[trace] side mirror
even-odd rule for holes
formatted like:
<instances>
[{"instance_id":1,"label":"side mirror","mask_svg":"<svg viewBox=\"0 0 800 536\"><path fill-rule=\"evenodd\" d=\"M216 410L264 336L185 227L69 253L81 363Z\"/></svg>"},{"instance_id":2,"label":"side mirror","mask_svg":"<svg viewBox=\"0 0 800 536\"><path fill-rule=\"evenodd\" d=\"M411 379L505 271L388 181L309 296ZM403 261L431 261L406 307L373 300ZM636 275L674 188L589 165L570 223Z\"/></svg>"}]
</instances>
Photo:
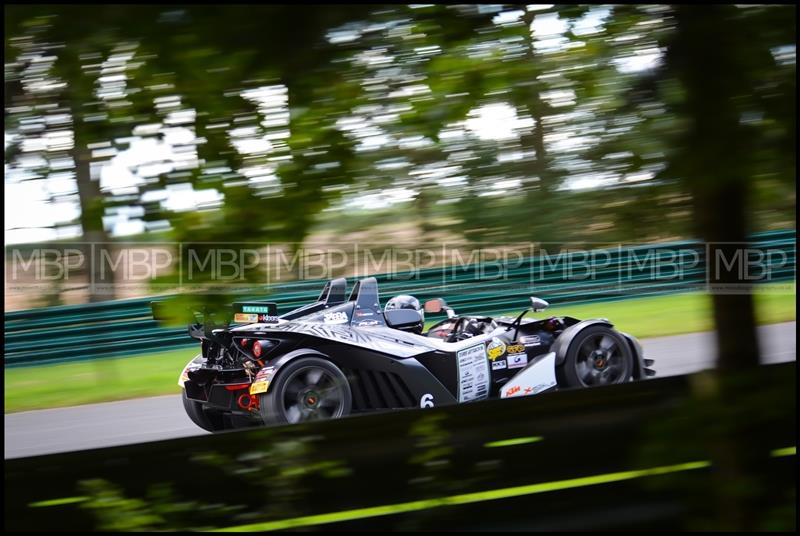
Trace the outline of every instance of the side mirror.
<instances>
[{"instance_id":1,"label":"side mirror","mask_svg":"<svg viewBox=\"0 0 800 536\"><path fill-rule=\"evenodd\" d=\"M411 309L393 309L384 311L384 316L386 323L389 327L405 331L421 333L423 328L423 318L419 311Z\"/></svg>"},{"instance_id":2,"label":"side mirror","mask_svg":"<svg viewBox=\"0 0 800 536\"><path fill-rule=\"evenodd\" d=\"M446 303L444 299L440 298L436 298L426 301L424 304L424 311L427 313L431 313L433 314L442 312L446 307Z\"/></svg>"},{"instance_id":3,"label":"side mirror","mask_svg":"<svg viewBox=\"0 0 800 536\"><path fill-rule=\"evenodd\" d=\"M534 297L530 297L531 308L534 312L541 311L549 307L549 303L541 298Z\"/></svg>"}]
</instances>

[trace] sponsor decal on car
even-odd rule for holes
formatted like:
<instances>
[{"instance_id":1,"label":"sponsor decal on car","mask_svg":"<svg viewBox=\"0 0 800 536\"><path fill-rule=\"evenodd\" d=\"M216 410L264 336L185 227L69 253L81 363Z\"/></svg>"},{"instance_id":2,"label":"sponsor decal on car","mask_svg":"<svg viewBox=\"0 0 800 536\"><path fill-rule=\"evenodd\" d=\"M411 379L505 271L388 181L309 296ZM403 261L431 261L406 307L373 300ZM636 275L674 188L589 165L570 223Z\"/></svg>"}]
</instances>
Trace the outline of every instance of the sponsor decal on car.
<instances>
[{"instance_id":1,"label":"sponsor decal on car","mask_svg":"<svg viewBox=\"0 0 800 536\"><path fill-rule=\"evenodd\" d=\"M487 346L486 351L489 360L493 361L501 356L505 353L506 349L506 345L499 339L494 336Z\"/></svg>"},{"instance_id":2,"label":"sponsor decal on car","mask_svg":"<svg viewBox=\"0 0 800 536\"><path fill-rule=\"evenodd\" d=\"M550 352L541 356L537 356L526 368L518 373L501 387L501 398L505 398L516 395L521 396L528 396L537 394L557 386L557 382L555 374L555 352ZM510 360L514 356L509 356L509 368L512 367Z\"/></svg>"},{"instance_id":3,"label":"sponsor decal on car","mask_svg":"<svg viewBox=\"0 0 800 536\"><path fill-rule=\"evenodd\" d=\"M492 361L492 370L496 370L505 369L507 368L507 363L505 359L502 360Z\"/></svg>"},{"instance_id":4,"label":"sponsor decal on car","mask_svg":"<svg viewBox=\"0 0 800 536\"><path fill-rule=\"evenodd\" d=\"M255 380L251 385L249 391L250 395L258 394L266 392L268 388L275 371L275 367L266 367L258 371Z\"/></svg>"},{"instance_id":5,"label":"sponsor decal on car","mask_svg":"<svg viewBox=\"0 0 800 536\"><path fill-rule=\"evenodd\" d=\"M489 379L489 372L487 356L484 344L479 344L457 352L459 396L459 402L482 399L488 397Z\"/></svg>"},{"instance_id":6,"label":"sponsor decal on car","mask_svg":"<svg viewBox=\"0 0 800 536\"><path fill-rule=\"evenodd\" d=\"M506 359L507 359L509 369L516 368L522 368L526 366L528 361L527 354L523 353L519 354L509 354Z\"/></svg>"},{"instance_id":7,"label":"sponsor decal on car","mask_svg":"<svg viewBox=\"0 0 800 536\"><path fill-rule=\"evenodd\" d=\"M519 343L514 343L516 344L508 345L506 350L510 354L524 353L525 351L525 347L524 345Z\"/></svg>"},{"instance_id":8,"label":"sponsor decal on car","mask_svg":"<svg viewBox=\"0 0 800 536\"><path fill-rule=\"evenodd\" d=\"M265 393L267 390L270 382L265 380L263 381L257 381L250 385L249 394L252 395L263 393Z\"/></svg>"},{"instance_id":9,"label":"sponsor decal on car","mask_svg":"<svg viewBox=\"0 0 800 536\"><path fill-rule=\"evenodd\" d=\"M271 379L271 378L275 371L274 365L269 367L265 367L258 371L256 375L256 379Z\"/></svg>"},{"instance_id":10,"label":"sponsor decal on car","mask_svg":"<svg viewBox=\"0 0 800 536\"><path fill-rule=\"evenodd\" d=\"M361 327L378 325L380 323L376 320L372 319L373 320L365 320L358 322L357 326Z\"/></svg>"},{"instance_id":11,"label":"sponsor decal on car","mask_svg":"<svg viewBox=\"0 0 800 536\"><path fill-rule=\"evenodd\" d=\"M346 313L342 312L333 312L329 313L325 313L323 317L324 323L329 324L340 324L347 323L348 317Z\"/></svg>"},{"instance_id":12,"label":"sponsor decal on car","mask_svg":"<svg viewBox=\"0 0 800 536\"><path fill-rule=\"evenodd\" d=\"M526 346L536 346L541 344L541 340L539 335L531 335L527 336L520 337L520 342Z\"/></svg>"},{"instance_id":13,"label":"sponsor decal on car","mask_svg":"<svg viewBox=\"0 0 800 536\"><path fill-rule=\"evenodd\" d=\"M553 386L545 384L539 384L533 387L529 386L515 386L508 390L505 395L507 397L518 395L526 396L533 395L537 394L548 389Z\"/></svg>"},{"instance_id":14,"label":"sponsor decal on car","mask_svg":"<svg viewBox=\"0 0 800 536\"><path fill-rule=\"evenodd\" d=\"M244 313L234 313L234 322L239 323L276 323L279 321L279 317L266 314Z\"/></svg>"},{"instance_id":15,"label":"sponsor decal on car","mask_svg":"<svg viewBox=\"0 0 800 536\"><path fill-rule=\"evenodd\" d=\"M269 313L270 311L268 306L245 305L241 307L243 313Z\"/></svg>"},{"instance_id":16,"label":"sponsor decal on car","mask_svg":"<svg viewBox=\"0 0 800 536\"><path fill-rule=\"evenodd\" d=\"M354 314L359 317L373 316L375 314L371 311L356 311Z\"/></svg>"}]
</instances>

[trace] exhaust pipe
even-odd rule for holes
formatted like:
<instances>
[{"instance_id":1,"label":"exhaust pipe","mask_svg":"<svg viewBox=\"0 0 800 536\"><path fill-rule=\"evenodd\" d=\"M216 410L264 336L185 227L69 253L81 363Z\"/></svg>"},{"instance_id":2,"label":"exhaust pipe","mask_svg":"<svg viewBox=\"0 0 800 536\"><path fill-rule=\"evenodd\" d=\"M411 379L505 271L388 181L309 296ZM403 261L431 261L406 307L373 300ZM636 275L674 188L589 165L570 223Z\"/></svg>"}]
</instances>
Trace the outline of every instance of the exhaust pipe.
<instances>
[{"instance_id":1,"label":"exhaust pipe","mask_svg":"<svg viewBox=\"0 0 800 536\"><path fill-rule=\"evenodd\" d=\"M259 401L257 396L252 396L248 393L244 393L238 397L237 402L238 405L242 410L253 411L259 408Z\"/></svg>"}]
</instances>

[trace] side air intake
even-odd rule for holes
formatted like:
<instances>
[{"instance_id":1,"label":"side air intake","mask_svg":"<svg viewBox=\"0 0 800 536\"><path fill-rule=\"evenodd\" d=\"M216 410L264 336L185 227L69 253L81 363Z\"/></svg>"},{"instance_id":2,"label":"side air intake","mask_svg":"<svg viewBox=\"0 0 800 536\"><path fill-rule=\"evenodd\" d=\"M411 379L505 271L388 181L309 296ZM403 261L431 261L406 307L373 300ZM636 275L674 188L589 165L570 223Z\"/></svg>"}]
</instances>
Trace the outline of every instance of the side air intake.
<instances>
[{"instance_id":1,"label":"side air intake","mask_svg":"<svg viewBox=\"0 0 800 536\"><path fill-rule=\"evenodd\" d=\"M351 384L353 399L353 411L361 411L371 409L394 409L416 407L415 400L404 381L395 373L362 369L351 369L345 373L351 378Z\"/></svg>"}]
</instances>

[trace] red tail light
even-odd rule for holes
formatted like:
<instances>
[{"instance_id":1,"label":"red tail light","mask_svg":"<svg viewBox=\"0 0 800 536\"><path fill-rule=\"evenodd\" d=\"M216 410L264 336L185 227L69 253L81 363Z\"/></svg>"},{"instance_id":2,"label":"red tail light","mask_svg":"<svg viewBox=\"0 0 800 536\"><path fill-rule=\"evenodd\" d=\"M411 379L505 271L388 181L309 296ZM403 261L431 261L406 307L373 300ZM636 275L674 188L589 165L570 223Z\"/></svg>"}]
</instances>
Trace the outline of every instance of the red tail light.
<instances>
[{"instance_id":1,"label":"red tail light","mask_svg":"<svg viewBox=\"0 0 800 536\"><path fill-rule=\"evenodd\" d=\"M268 340L254 340L252 343L252 352L253 356L257 359L266 354L274 344L274 343Z\"/></svg>"}]
</instances>

